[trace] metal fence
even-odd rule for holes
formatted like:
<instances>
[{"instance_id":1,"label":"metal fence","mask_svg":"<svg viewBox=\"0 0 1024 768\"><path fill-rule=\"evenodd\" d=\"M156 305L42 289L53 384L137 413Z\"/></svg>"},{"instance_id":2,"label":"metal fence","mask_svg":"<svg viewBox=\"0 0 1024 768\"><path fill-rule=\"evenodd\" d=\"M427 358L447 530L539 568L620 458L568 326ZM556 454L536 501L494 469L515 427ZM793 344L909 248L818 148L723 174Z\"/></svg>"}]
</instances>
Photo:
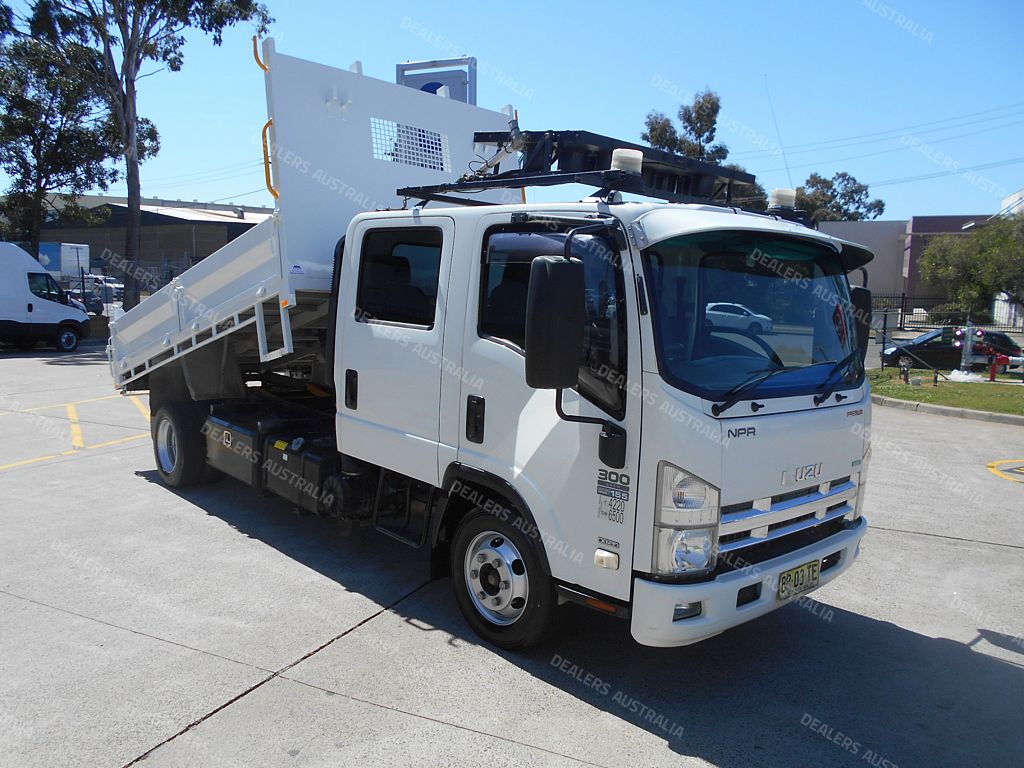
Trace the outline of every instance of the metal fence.
<instances>
[{"instance_id":1,"label":"metal fence","mask_svg":"<svg viewBox=\"0 0 1024 768\"><path fill-rule=\"evenodd\" d=\"M876 312L885 316L887 327L891 330L925 330L942 327L963 326L969 321L976 327L987 330L1007 332L1024 332L1024 313L1017 312L998 319L993 317L992 307L971 306L954 300L939 298L909 296L905 294L873 294L873 307Z\"/></svg>"}]
</instances>

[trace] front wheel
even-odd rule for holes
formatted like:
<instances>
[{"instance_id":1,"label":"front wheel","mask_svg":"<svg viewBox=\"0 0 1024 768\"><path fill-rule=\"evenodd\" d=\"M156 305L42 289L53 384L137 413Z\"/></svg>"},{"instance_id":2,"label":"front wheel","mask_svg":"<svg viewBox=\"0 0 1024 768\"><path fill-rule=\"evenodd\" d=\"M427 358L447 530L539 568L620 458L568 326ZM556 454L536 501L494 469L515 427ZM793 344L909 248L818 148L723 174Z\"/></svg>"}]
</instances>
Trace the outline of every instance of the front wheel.
<instances>
[{"instance_id":1,"label":"front wheel","mask_svg":"<svg viewBox=\"0 0 1024 768\"><path fill-rule=\"evenodd\" d=\"M557 599L552 581L545 571L534 540L525 533L529 526L517 515L505 521L478 509L468 515L459 525L451 552L451 569L456 600L464 617L476 633L487 642L505 649L520 649L539 642L549 631L554 618Z\"/></svg>"},{"instance_id":2,"label":"front wheel","mask_svg":"<svg viewBox=\"0 0 1024 768\"><path fill-rule=\"evenodd\" d=\"M59 329L55 344L56 349L61 352L72 352L77 349L79 342L79 335L77 331L69 327L63 327Z\"/></svg>"},{"instance_id":3,"label":"front wheel","mask_svg":"<svg viewBox=\"0 0 1024 768\"><path fill-rule=\"evenodd\" d=\"M752 322L748 329L749 333L755 335L760 335L763 331L761 324L757 322Z\"/></svg>"},{"instance_id":4,"label":"front wheel","mask_svg":"<svg viewBox=\"0 0 1024 768\"><path fill-rule=\"evenodd\" d=\"M197 484L202 479L205 465L205 448L201 427L202 423L187 405L179 403L169 403L159 409L152 423L152 436L157 470L162 480L171 487L182 488Z\"/></svg>"}]
</instances>

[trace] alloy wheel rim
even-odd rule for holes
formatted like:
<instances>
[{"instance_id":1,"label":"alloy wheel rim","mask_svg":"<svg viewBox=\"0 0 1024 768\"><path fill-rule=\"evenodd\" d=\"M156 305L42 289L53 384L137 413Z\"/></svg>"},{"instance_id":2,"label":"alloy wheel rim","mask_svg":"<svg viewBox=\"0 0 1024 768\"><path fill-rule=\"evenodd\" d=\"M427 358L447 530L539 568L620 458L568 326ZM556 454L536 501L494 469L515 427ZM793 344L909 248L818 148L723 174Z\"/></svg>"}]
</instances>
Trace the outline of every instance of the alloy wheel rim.
<instances>
[{"instance_id":1,"label":"alloy wheel rim","mask_svg":"<svg viewBox=\"0 0 1024 768\"><path fill-rule=\"evenodd\" d=\"M471 599L478 613L491 623L500 626L508 626L519 620L525 612L529 595L529 581L525 561L515 544L502 534L494 531L485 531L475 536L467 549L464 564L464 578Z\"/></svg>"}]
</instances>

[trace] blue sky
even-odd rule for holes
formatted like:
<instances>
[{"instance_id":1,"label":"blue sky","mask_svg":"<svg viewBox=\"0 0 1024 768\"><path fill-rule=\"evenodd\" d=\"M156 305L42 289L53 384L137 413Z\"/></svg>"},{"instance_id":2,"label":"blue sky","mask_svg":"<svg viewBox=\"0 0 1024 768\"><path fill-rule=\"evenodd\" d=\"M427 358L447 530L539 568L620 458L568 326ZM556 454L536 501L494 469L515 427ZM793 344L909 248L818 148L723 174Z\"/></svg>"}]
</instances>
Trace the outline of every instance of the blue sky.
<instances>
[{"instance_id":1,"label":"blue sky","mask_svg":"<svg viewBox=\"0 0 1024 768\"><path fill-rule=\"evenodd\" d=\"M996 213L1001 197L1024 186L1024 79L1019 67L1020 35L1024 27L1024 8L1012 0L940 4L907 0L835 0L827 2L732 2L560 3L525 0L510 4L391 2L378 5L317 0L284 3L268 0L280 52L343 67L360 58L366 75L393 80L396 62L446 57L448 49L480 58L479 104L496 109L513 102L525 129L580 128L638 142L646 113L653 108L671 114L697 91L709 87L718 92L724 105L718 136L766 188L801 184L810 172L849 171L886 202L885 219L934 214ZM262 74L251 59L250 28L229 30L220 49L199 34L191 35L181 73L156 73L140 82L140 111L157 123L163 141L160 155L142 166L143 195L268 205L255 135L266 118ZM766 80L779 129L772 118Z\"/></svg>"}]
</instances>

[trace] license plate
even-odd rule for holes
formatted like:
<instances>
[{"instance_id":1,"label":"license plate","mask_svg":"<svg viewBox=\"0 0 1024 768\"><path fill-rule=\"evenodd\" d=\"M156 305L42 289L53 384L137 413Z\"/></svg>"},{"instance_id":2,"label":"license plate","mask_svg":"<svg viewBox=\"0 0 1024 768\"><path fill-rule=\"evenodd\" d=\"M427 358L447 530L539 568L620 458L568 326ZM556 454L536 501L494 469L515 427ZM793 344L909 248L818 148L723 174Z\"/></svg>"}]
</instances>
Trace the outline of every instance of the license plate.
<instances>
[{"instance_id":1,"label":"license plate","mask_svg":"<svg viewBox=\"0 0 1024 768\"><path fill-rule=\"evenodd\" d=\"M785 600L814 589L819 584L820 568L821 563L818 559L783 572L779 575L778 590L778 600Z\"/></svg>"}]
</instances>

